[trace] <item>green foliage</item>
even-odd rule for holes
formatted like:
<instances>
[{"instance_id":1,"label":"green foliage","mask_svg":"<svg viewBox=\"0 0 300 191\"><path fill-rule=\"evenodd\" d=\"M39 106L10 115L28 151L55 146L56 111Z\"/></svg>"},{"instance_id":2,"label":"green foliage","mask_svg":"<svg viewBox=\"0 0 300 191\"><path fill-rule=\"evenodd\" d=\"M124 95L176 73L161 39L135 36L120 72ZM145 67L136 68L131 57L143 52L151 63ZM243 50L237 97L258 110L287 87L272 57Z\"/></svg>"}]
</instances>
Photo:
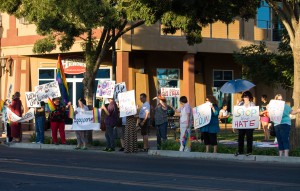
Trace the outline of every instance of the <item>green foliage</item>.
<instances>
[{"instance_id":1,"label":"green foliage","mask_svg":"<svg viewBox=\"0 0 300 191\"><path fill-rule=\"evenodd\" d=\"M56 48L55 42L53 37L52 39L51 35L50 37L48 37L43 39L37 40L35 44L34 43L33 52L36 53L45 53L50 52Z\"/></svg>"}]
</instances>

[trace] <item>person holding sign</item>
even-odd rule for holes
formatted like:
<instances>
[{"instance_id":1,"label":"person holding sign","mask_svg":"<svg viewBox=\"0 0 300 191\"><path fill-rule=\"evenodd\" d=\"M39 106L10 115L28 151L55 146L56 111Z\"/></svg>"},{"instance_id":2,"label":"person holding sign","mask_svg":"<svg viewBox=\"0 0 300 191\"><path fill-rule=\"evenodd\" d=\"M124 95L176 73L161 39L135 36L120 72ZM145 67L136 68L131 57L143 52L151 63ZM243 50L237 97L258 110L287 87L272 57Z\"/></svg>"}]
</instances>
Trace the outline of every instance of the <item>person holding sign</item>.
<instances>
[{"instance_id":1,"label":"person holding sign","mask_svg":"<svg viewBox=\"0 0 300 191\"><path fill-rule=\"evenodd\" d=\"M168 140L167 139L167 132L168 120L168 116L167 112L168 106L167 106L165 97L161 96L159 96L154 98L154 99L158 99L159 101L156 107L155 108L155 115L154 115L156 130L157 128L157 149L160 150L161 148L162 139L164 141Z\"/></svg>"},{"instance_id":2,"label":"person holding sign","mask_svg":"<svg viewBox=\"0 0 300 191\"><path fill-rule=\"evenodd\" d=\"M181 145L179 151L190 152L191 148L190 138L192 123L193 125L193 113L192 109L188 103L187 97L185 96L181 96L179 100L180 102L181 107L180 108L176 110L176 112L180 113L180 141Z\"/></svg>"},{"instance_id":3,"label":"person holding sign","mask_svg":"<svg viewBox=\"0 0 300 191\"><path fill-rule=\"evenodd\" d=\"M41 101L40 104L41 107L35 108L35 123L36 137L36 141L33 143L38 143L43 144L44 142L44 129L46 117L45 116L45 102L43 101Z\"/></svg>"},{"instance_id":4,"label":"person holding sign","mask_svg":"<svg viewBox=\"0 0 300 191\"><path fill-rule=\"evenodd\" d=\"M77 146L75 148L76 150L80 149L85 150L87 150L87 146L86 148L87 143L87 139L86 139L85 135L87 131L81 130L76 130L75 132L77 140ZM87 106L86 105L86 100L82 98L81 97L78 101L78 107L76 108L75 115L79 113L82 113L89 110Z\"/></svg>"},{"instance_id":5,"label":"person holding sign","mask_svg":"<svg viewBox=\"0 0 300 191\"><path fill-rule=\"evenodd\" d=\"M237 156L244 153L244 140L246 134L247 144L247 152L246 156L248 156L252 154L253 140L253 133L254 129L239 129L238 132L238 151L233 155ZM242 106L247 108L250 107L255 106L253 99L252 93L249 91L244 91L242 95L242 101L238 103L238 106Z\"/></svg>"},{"instance_id":6,"label":"person holding sign","mask_svg":"<svg viewBox=\"0 0 300 191\"><path fill-rule=\"evenodd\" d=\"M20 92L16 92L13 96L12 104L10 105L9 106L9 107L13 113L20 117L22 117L23 112L24 112L22 103L20 99ZM22 123L16 122L12 122L10 123L11 131L11 137L13 137L14 141L17 142L21 142L22 133L21 124Z\"/></svg>"},{"instance_id":7,"label":"person holding sign","mask_svg":"<svg viewBox=\"0 0 300 191\"><path fill-rule=\"evenodd\" d=\"M69 102L66 106L60 105L60 99L58 96L57 98L53 98L51 103L48 105L54 108L50 109L52 110L50 114L50 125L52 132L52 139L54 144L58 146L58 142L57 133L59 131L60 136L62 145L63 144L66 144L65 131L65 121L67 117L66 113L66 109L71 105L71 102Z\"/></svg>"},{"instance_id":8,"label":"person holding sign","mask_svg":"<svg viewBox=\"0 0 300 191\"><path fill-rule=\"evenodd\" d=\"M204 151L208 153L210 149L209 148L211 144L213 147L213 152L216 153L217 153L217 134L220 130L218 117L219 115L218 101L217 100L214 96L210 95L208 95L206 99L206 102L210 105L211 111L211 118L210 123L200 128L200 130L202 134L203 137L206 150Z\"/></svg>"},{"instance_id":9,"label":"person holding sign","mask_svg":"<svg viewBox=\"0 0 300 191\"><path fill-rule=\"evenodd\" d=\"M289 150L290 146L289 144L289 140L291 125L291 121L290 114L294 115L299 113L300 111L300 109L294 110L288 105L284 103L284 107L282 117L280 123L274 120L274 125L277 139L279 152L279 156L283 156L288 157L289 155ZM282 95L281 94L277 94L275 97L275 100L279 100L282 101L283 99Z\"/></svg>"}]
</instances>

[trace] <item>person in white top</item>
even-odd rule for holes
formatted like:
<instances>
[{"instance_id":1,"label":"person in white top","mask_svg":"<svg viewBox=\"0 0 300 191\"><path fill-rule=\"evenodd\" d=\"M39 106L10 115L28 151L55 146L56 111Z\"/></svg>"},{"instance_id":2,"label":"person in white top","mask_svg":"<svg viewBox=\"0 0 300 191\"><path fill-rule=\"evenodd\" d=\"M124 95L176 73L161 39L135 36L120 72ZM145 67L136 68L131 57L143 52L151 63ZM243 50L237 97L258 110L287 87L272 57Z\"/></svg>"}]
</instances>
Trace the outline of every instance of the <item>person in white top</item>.
<instances>
[{"instance_id":1,"label":"person in white top","mask_svg":"<svg viewBox=\"0 0 300 191\"><path fill-rule=\"evenodd\" d=\"M222 108L219 113L219 118L222 123L227 123L228 121L228 117L230 116L227 110L227 106L225 103L222 107Z\"/></svg>"},{"instance_id":2,"label":"person in white top","mask_svg":"<svg viewBox=\"0 0 300 191\"><path fill-rule=\"evenodd\" d=\"M85 136L86 132L87 131L81 130L76 130L75 132L77 140L77 147L76 145L75 149L80 149L85 150L87 149L86 144L87 146L87 140ZM76 108L75 115L79 113L82 113L89 110L87 106L86 107L86 103L85 99L81 98L78 101L78 107Z\"/></svg>"},{"instance_id":3,"label":"person in white top","mask_svg":"<svg viewBox=\"0 0 300 191\"><path fill-rule=\"evenodd\" d=\"M150 110L150 105L146 100L147 96L145 93L141 93L143 94L140 94L140 100L143 104L141 108L140 107L139 116L139 125L141 129L141 134L143 137L143 145L144 143L143 151L147 152L149 148L148 138L149 132L149 128Z\"/></svg>"}]
</instances>

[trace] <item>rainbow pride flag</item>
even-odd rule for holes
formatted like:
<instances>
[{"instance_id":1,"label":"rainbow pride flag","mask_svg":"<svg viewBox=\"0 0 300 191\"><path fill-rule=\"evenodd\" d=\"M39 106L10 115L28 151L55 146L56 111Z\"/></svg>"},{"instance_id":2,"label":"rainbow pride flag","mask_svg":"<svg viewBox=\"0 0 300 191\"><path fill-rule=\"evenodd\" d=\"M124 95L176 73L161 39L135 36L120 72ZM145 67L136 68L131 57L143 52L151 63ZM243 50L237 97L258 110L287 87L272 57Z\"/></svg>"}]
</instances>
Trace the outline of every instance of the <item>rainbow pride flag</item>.
<instances>
[{"instance_id":1,"label":"rainbow pride flag","mask_svg":"<svg viewBox=\"0 0 300 191\"><path fill-rule=\"evenodd\" d=\"M68 103L70 99L69 98L69 93L67 84L65 75L61 60L60 55L58 55L57 67L56 80L56 82L57 80L60 88L60 89L63 100L66 105Z\"/></svg>"},{"instance_id":2,"label":"rainbow pride flag","mask_svg":"<svg viewBox=\"0 0 300 191\"><path fill-rule=\"evenodd\" d=\"M55 104L54 104L50 98L48 96L48 101L47 101L49 109L51 110L49 111L54 111L56 108Z\"/></svg>"},{"instance_id":3,"label":"rainbow pride flag","mask_svg":"<svg viewBox=\"0 0 300 191\"><path fill-rule=\"evenodd\" d=\"M70 105L69 108L68 114L68 118L70 118L74 119L74 109L72 105Z\"/></svg>"},{"instance_id":4,"label":"rainbow pride flag","mask_svg":"<svg viewBox=\"0 0 300 191\"><path fill-rule=\"evenodd\" d=\"M93 115L94 123L101 123L101 108L98 108L94 107L93 110Z\"/></svg>"},{"instance_id":5,"label":"rainbow pride flag","mask_svg":"<svg viewBox=\"0 0 300 191\"><path fill-rule=\"evenodd\" d=\"M4 106L4 102L1 98L0 101L0 110L1 112Z\"/></svg>"}]
</instances>

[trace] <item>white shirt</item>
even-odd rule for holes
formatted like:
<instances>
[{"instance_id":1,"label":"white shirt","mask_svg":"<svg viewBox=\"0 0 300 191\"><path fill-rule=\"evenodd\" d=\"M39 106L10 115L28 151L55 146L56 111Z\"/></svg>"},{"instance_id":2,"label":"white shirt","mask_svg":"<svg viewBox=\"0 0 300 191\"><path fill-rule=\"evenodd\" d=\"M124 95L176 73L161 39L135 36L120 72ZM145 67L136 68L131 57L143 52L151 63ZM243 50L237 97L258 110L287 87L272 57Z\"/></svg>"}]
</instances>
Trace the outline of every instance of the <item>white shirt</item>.
<instances>
[{"instance_id":1,"label":"white shirt","mask_svg":"<svg viewBox=\"0 0 300 191\"><path fill-rule=\"evenodd\" d=\"M77 113L83 113L84 111L88 111L89 110L87 106L85 105L84 104L83 108L77 107L76 109Z\"/></svg>"},{"instance_id":2,"label":"white shirt","mask_svg":"<svg viewBox=\"0 0 300 191\"><path fill-rule=\"evenodd\" d=\"M143 118L143 120L146 116L146 112L148 112L149 114L148 113L148 118L150 118L150 105L148 102L147 102L143 103L143 104L140 110L139 114L139 118Z\"/></svg>"}]
</instances>

